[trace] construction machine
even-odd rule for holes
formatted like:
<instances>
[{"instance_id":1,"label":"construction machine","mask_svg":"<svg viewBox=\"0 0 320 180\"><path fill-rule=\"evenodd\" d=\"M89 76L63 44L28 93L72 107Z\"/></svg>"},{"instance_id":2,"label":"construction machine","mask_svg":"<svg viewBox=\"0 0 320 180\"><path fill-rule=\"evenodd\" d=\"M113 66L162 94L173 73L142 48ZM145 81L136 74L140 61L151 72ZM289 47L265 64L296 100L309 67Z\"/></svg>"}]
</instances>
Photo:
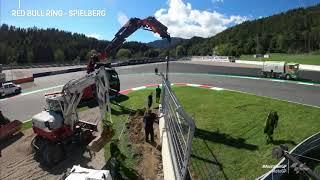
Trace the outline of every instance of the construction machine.
<instances>
[{"instance_id":1,"label":"construction machine","mask_svg":"<svg viewBox=\"0 0 320 180\"><path fill-rule=\"evenodd\" d=\"M42 163L48 166L54 165L60 162L67 153L65 150L68 145L79 142L88 145L88 148L97 152L101 147L96 143L101 143L101 140L107 140L112 137L110 105L109 100L109 81L105 67L100 67L99 69L86 75L83 77L76 80L69 81L63 88L61 93L48 94L46 97L47 109L32 117L32 126L33 130L36 135L32 142L32 147L34 148ZM77 111L77 107L83 94L84 89L94 84L100 110L100 120L93 122L87 119L85 120L79 118ZM106 107L108 107L108 111L110 116L106 122L108 127L101 130L99 130L99 125L105 118Z\"/></svg>"},{"instance_id":2,"label":"construction machine","mask_svg":"<svg viewBox=\"0 0 320 180\"><path fill-rule=\"evenodd\" d=\"M115 37L101 54L100 59L97 55L92 57L87 67L87 74L82 78L68 82L63 88L61 93L46 94L47 109L32 117L33 130L36 135L32 142L33 147L43 163L48 166L54 165L61 161L66 153L66 146L71 143L78 142L85 142L90 150L98 151L107 141L111 139L113 131L111 125L112 125L109 101L109 96L111 92L120 92L120 83L118 75L115 69L111 68L111 63L104 61L108 54L120 47L126 39L129 36L141 27L147 30L157 33L162 37L170 41L170 36L167 32L167 28L153 17L149 17L143 20L136 18L132 18L116 33ZM97 98L100 109L100 119L94 123L79 119L76 109L81 100L94 98L93 97ZM103 118L107 106L110 117L107 121L106 128L100 129L99 123ZM106 107L106 101L108 104Z\"/></svg>"},{"instance_id":3,"label":"construction machine","mask_svg":"<svg viewBox=\"0 0 320 180\"><path fill-rule=\"evenodd\" d=\"M115 34L115 36L110 43L101 53L100 57L96 54L92 55L87 65L87 73L91 73L96 69L102 66L111 68L111 61L106 61L106 57L107 59L111 53L117 51L130 35L131 35L136 31L141 28L159 34L161 38L166 39L170 42L171 38L167 30L168 28L156 19L155 17L150 16L144 19L134 18L129 19L127 23ZM120 92L120 82L116 71L114 69L111 73L110 82L111 92L116 93ZM85 91L83 99L91 99L94 95L94 87L87 87Z\"/></svg>"},{"instance_id":4,"label":"construction machine","mask_svg":"<svg viewBox=\"0 0 320 180\"><path fill-rule=\"evenodd\" d=\"M101 61L103 61L113 52L119 49L122 44L126 41L126 39L136 31L141 28L145 29L143 30L151 31L160 35L161 38L166 39L170 42L171 38L168 32L167 31L168 28L156 19L155 17L150 16L144 19L134 18L129 19L127 23L115 34L115 36L110 43L101 53L100 58L98 57L92 57L89 62L87 66L87 73L93 72L95 68L100 66ZM102 62L103 64L107 64L111 66L111 62Z\"/></svg>"}]
</instances>

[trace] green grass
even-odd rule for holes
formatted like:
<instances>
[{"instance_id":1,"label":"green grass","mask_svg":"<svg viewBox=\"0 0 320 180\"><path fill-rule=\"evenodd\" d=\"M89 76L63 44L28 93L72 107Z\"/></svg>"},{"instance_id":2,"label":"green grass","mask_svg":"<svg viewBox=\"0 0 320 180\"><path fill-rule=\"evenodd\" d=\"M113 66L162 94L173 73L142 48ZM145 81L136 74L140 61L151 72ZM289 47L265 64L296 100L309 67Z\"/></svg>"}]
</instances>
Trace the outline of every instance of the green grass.
<instances>
[{"instance_id":1,"label":"green grass","mask_svg":"<svg viewBox=\"0 0 320 180\"><path fill-rule=\"evenodd\" d=\"M272 99L245 94L227 91L218 91L189 87L175 87L174 89L183 106L189 114L195 118L197 128L193 142L193 148L191 156L191 164L192 174L198 179L221 179L225 178L232 179L254 179L270 169L262 169L263 164L272 165L277 163L276 159L272 158L271 153L273 147L283 143L288 144L290 149L303 140L318 131L320 113L319 109ZM266 140L263 131L266 117L270 110L276 110L280 117L278 126L274 134L275 144L266 144ZM130 93L127 100L121 102L122 106L134 110L145 107L146 97L151 90L142 90L136 92ZM128 117L128 110L113 105L114 112L112 116L116 132L114 138L119 137L121 131ZM134 150L129 145L126 131L122 134L119 147L128 158L125 163L128 168L135 168ZM109 145L105 145L105 156L107 160L110 157L109 150Z\"/></svg>"},{"instance_id":2,"label":"green grass","mask_svg":"<svg viewBox=\"0 0 320 180\"><path fill-rule=\"evenodd\" d=\"M221 179L225 178L232 179L254 179L270 169L263 169L261 165L272 165L277 163L276 159L272 158L271 154L272 148L278 144L283 143L288 144L290 149L307 137L319 131L320 123L319 119L320 115L320 109L262 97L228 91L216 91L191 87L173 87L175 92L186 111L195 119L197 128L193 142L193 149L191 155L191 164L192 174L198 179ZM134 168L137 162L134 156L134 149L129 145L128 138L125 126L130 110L143 109L146 105L146 98L152 90L148 89L130 93L128 96L122 96L115 100L122 105L120 106L112 104L112 117L114 124L115 134L114 138L119 138L122 129L124 129L120 142L119 147L126 156L125 166L130 169ZM263 131L266 117L270 110L276 110L279 115L279 121L278 126L274 133L275 144L266 144L266 140ZM105 144L105 157L107 161L110 157L109 148L109 144ZM32 127L31 121L23 124L22 129L24 130ZM87 109L89 107L83 106L80 111Z\"/></svg>"},{"instance_id":3,"label":"green grass","mask_svg":"<svg viewBox=\"0 0 320 180\"><path fill-rule=\"evenodd\" d=\"M21 131L22 131L32 128L32 121L27 121L29 122L25 122L22 124Z\"/></svg>"},{"instance_id":4,"label":"green grass","mask_svg":"<svg viewBox=\"0 0 320 180\"><path fill-rule=\"evenodd\" d=\"M291 54L278 53L274 53L270 54L270 59L261 58L262 61L280 61L293 62L301 64L307 64L316 65L320 65L320 53L299 54ZM253 55L243 55L239 58L242 60L245 60L260 61L260 58L254 58Z\"/></svg>"},{"instance_id":5,"label":"green grass","mask_svg":"<svg viewBox=\"0 0 320 180\"><path fill-rule=\"evenodd\" d=\"M197 128L193 142L193 149L191 159L193 172L198 179L210 179L214 177L218 179L228 178L229 179L254 179L270 169L263 169L261 165L272 165L277 163L277 160L273 159L271 155L272 149L276 145L284 143L288 145L290 149L307 137L319 131L320 122L319 119L320 113L319 109L272 99L245 94L227 91L215 91L204 89L196 89L188 86L184 88L174 88L176 94L187 112L195 118ZM275 144L266 144L265 136L263 132L266 117L270 110L276 110L279 115L279 123L274 133Z\"/></svg>"},{"instance_id":6,"label":"green grass","mask_svg":"<svg viewBox=\"0 0 320 180\"><path fill-rule=\"evenodd\" d=\"M137 163L137 159L134 159L135 151L129 142L128 135L126 129L126 123L128 119L130 112L133 112L139 109L142 109L146 107L146 101L147 95L149 95L152 90L148 89L147 90L143 90L131 93L127 96L123 95L116 99L110 102L113 102L112 106L112 113L113 127L115 130L115 134L113 139L117 139L120 138L119 144L119 148L121 151L127 158L124 163L125 169L122 168L122 171L127 171L122 173L126 175L129 179L133 179L127 174L133 173ZM105 152L105 158L107 161L110 157L110 153L109 148L110 142L104 146ZM115 104L115 102L120 104L121 106ZM156 106L155 102L153 106ZM106 114L107 118L109 116Z\"/></svg>"}]
</instances>

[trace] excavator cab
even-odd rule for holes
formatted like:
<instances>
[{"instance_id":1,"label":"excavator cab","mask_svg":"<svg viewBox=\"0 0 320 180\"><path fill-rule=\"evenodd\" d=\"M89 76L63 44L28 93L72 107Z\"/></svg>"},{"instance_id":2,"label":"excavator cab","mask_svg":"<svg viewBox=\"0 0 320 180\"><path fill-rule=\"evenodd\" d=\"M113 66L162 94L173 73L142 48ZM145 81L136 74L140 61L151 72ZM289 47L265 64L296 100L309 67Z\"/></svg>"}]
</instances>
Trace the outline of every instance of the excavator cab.
<instances>
[{"instance_id":1,"label":"excavator cab","mask_svg":"<svg viewBox=\"0 0 320 180\"><path fill-rule=\"evenodd\" d=\"M111 93L113 93L117 94L120 90L120 82L118 74L115 69L111 68L113 69L109 69L108 72L107 70L108 74L109 81Z\"/></svg>"}]
</instances>

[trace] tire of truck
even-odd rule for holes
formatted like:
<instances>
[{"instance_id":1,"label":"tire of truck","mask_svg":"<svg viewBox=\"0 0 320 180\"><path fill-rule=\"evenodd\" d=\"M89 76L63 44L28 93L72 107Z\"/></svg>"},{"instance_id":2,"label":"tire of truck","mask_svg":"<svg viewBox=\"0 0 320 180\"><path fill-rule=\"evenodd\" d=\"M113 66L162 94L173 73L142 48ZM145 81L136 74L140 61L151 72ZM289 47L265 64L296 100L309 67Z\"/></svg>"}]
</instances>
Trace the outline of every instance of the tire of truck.
<instances>
[{"instance_id":1,"label":"tire of truck","mask_svg":"<svg viewBox=\"0 0 320 180\"><path fill-rule=\"evenodd\" d=\"M286 80L291 80L291 76L288 74L285 76Z\"/></svg>"},{"instance_id":2,"label":"tire of truck","mask_svg":"<svg viewBox=\"0 0 320 180\"><path fill-rule=\"evenodd\" d=\"M21 91L17 89L15 90L15 94L19 94Z\"/></svg>"},{"instance_id":3,"label":"tire of truck","mask_svg":"<svg viewBox=\"0 0 320 180\"><path fill-rule=\"evenodd\" d=\"M42 153L42 159L45 166L50 167L54 167L52 166L56 165L63 160L65 152L64 154L64 152L63 145L55 143L48 143L46 147L43 148Z\"/></svg>"}]
</instances>

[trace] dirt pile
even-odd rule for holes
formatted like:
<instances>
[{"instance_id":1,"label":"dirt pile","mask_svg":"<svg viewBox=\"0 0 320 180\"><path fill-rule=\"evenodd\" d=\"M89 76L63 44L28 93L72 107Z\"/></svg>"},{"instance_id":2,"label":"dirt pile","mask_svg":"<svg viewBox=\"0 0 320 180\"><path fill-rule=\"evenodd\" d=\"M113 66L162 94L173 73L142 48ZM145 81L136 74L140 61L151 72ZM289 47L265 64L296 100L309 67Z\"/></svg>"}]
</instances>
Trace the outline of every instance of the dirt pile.
<instances>
[{"instance_id":1,"label":"dirt pile","mask_svg":"<svg viewBox=\"0 0 320 180\"><path fill-rule=\"evenodd\" d=\"M144 142L144 131L143 126L144 128L143 119L143 115L144 115L143 111L138 111L134 114L130 115L129 120L128 124L127 122L127 127L129 130L129 134L128 132L130 142L134 144L140 144Z\"/></svg>"},{"instance_id":2,"label":"dirt pile","mask_svg":"<svg viewBox=\"0 0 320 180\"><path fill-rule=\"evenodd\" d=\"M163 179L163 175L161 155L160 147L159 142L160 144L159 135L159 131L158 124L154 124L155 143L149 143L145 142L145 136L143 118L144 113L140 111L136 111L138 112L129 117L129 121L127 125L128 131L129 140L132 145L135 152L134 156L139 161L135 169L143 179Z\"/></svg>"}]
</instances>

